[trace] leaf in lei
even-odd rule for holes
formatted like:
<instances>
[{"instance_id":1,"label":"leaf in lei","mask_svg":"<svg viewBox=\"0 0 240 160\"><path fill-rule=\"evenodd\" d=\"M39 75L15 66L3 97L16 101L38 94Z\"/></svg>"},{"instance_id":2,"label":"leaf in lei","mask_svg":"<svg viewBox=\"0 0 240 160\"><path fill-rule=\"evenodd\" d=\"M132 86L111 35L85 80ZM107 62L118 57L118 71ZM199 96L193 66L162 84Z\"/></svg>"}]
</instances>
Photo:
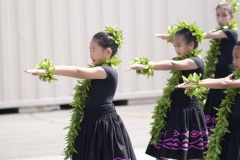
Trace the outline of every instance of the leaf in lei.
<instances>
[{"instance_id":1,"label":"leaf in lei","mask_svg":"<svg viewBox=\"0 0 240 160\"><path fill-rule=\"evenodd\" d=\"M199 75L195 73L192 74L189 74L188 78L187 78L184 76L182 76L184 82L188 84L190 83L194 84L191 89L186 88L184 91L185 94L192 98L193 96L200 100L200 98L201 100L207 91L207 88L203 87L202 87L198 85L201 80L200 79L202 75L201 74Z\"/></svg>"},{"instance_id":2,"label":"leaf in lei","mask_svg":"<svg viewBox=\"0 0 240 160\"><path fill-rule=\"evenodd\" d=\"M235 0L225 0L223 1L227 1L231 3L234 9L234 13L238 13L239 11L238 7L240 3Z\"/></svg>"},{"instance_id":3,"label":"leaf in lei","mask_svg":"<svg viewBox=\"0 0 240 160\"><path fill-rule=\"evenodd\" d=\"M73 108L70 123L70 125L64 128L69 130L67 135L66 137L67 145L65 149L64 150L65 157L64 160L71 159L72 159L72 155L77 152L74 147L75 147L75 140L78 135L78 130L80 130L80 124L83 118L84 112L85 103L88 96L89 91L91 87L91 80L89 79L84 79L86 80L78 81L78 84L74 87L75 93L73 98L73 102L70 104ZM100 61L101 65L106 66L111 66L114 68L115 68L122 62L115 57L117 56L113 56L110 60L102 60ZM90 68L94 67L93 63L87 66Z\"/></svg>"},{"instance_id":4,"label":"leaf in lei","mask_svg":"<svg viewBox=\"0 0 240 160\"><path fill-rule=\"evenodd\" d=\"M122 32L124 31L120 30L119 31L115 30L115 27L117 26L105 25L105 32L109 34L112 40L117 44L119 49L122 47L123 41L123 37Z\"/></svg>"},{"instance_id":5,"label":"leaf in lei","mask_svg":"<svg viewBox=\"0 0 240 160\"><path fill-rule=\"evenodd\" d=\"M204 57L205 61L205 73L204 78L214 78L214 74L216 69L216 65L218 62L218 56L221 54L220 49L221 39L211 39L210 42L210 50L206 52L206 56ZM219 30L228 29L232 29L236 31L237 31L238 27L238 22L235 20L233 21L227 25L216 29L215 31Z\"/></svg>"},{"instance_id":6,"label":"leaf in lei","mask_svg":"<svg viewBox=\"0 0 240 160\"><path fill-rule=\"evenodd\" d=\"M52 62L52 60L45 58L44 59L40 61L40 62L36 64L36 68L41 69L43 69L47 71L42 74L44 75L39 76L39 78L41 81L51 83L53 81L57 80L53 75L53 74L55 70L55 66Z\"/></svg>"},{"instance_id":7,"label":"leaf in lei","mask_svg":"<svg viewBox=\"0 0 240 160\"><path fill-rule=\"evenodd\" d=\"M147 77L147 78L154 75L153 66L151 61L146 57L139 57L141 58L136 57L129 63L136 64L140 64L144 65L144 68L146 69L142 70L136 70L136 72L139 76L140 74L142 75L146 75Z\"/></svg>"},{"instance_id":8,"label":"leaf in lei","mask_svg":"<svg viewBox=\"0 0 240 160\"><path fill-rule=\"evenodd\" d=\"M178 24L176 25L171 25L168 27L168 31L166 32L170 35L170 39L166 42L171 43L173 43L173 38L176 32L181 30L183 29L187 29L191 32L192 36L196 37L197 41L200 43L202 42L205 37L204 31L199 28L196 24L196 23L191 24L187 22L184 20L182 21L178 21Z\"/></svg>"},{"instance_id":9,"label":"leaf in lei","mask_svg":"<svg viewBox=\"0 0 240 160\"><path fill-rule=\"evenodd\" d=\"M161 138L161 133L165 127L166 123L165 121L167 116L166 117L167 112L170 108L171 102L172 102L170 97L172 92L175 90L175 87L178 83L179 85L179 80L182 76L182 71L178 70L173 70L169 73L172 73L172 77L168 80L166 89L164 88L162 97L158 100L157 101L157 106L155 106L152 118L153 118L154 121L151 123L152 127L151 132L150 131L152 138L151 144L152 144L156 145L157 143ZM173 59L176 60L181 60L194 56L198 56L198 54L202 51L200 50L195 49L184 56L182 57L177 57Z\"/></svg>"},{"instance_id":10,"label":"leaf in lei","mask_svg":"<svg viewBox=\"0 0 240 160\"><path fill-rule=\"evenodd\" d=\"M229 115L231 112L231 106L234 104L235 100L237 94L240 94L240 89L238 88L229 88L224 91L224 92L226 95L225 99L222 102L220 106L220 108L215 108L217 111L217 115L215 128L213 129L213 133L214 134L210 135L210 141L208 144L208 149L206 152L206 159L211 160L220 160L220 156L222 148L221 149L221 144L222 140L225 140L223 138L226 133L230 133L228 129L229 124L228 119ZM238 71L234 71L233 74L234 79L239 79L240 77L240 72Z\"/></svg>"}]
</instances>

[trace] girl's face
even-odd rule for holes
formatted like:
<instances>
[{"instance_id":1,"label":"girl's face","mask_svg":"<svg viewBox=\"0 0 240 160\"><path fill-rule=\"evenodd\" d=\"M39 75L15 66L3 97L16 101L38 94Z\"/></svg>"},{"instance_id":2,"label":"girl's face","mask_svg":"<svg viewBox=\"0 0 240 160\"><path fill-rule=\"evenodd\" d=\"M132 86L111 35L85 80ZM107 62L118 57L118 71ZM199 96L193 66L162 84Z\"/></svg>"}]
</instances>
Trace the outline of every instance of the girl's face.
<instances>
[{"instance_id":1,"label":"girl's face","mask_svg":"<svg viewBox=\"0 0 240 160\"><path fill-rule=\"evenodd\" d=\"M189 44L186 44L186 42L183 36L181 35L175 35L173 39L173 43L175 50L179 57L180 57L185 55L194 49L194 44L193 42Z\"/></svg>"},{"instance_id":2,"label":"girl's face","mask_svg":"<svg viewBox=\"0 0 240 160\"><path fill-rule=\"evenodd\" d=\"M240 46L235 46L233 50L233 64L236 70L240 71Z\"/></svg>"},{"instance_id":3,"label":"girl's face","mask_svg":"<svg viewBox=\"0 0 240 160\"><path fill-rule=\"evenodd\" d=\"M99 45L97 41L96 40L92 40L90 43L90 47L89 48L90 52L90 56L92 61L95 65L99 65L101 59L102 60L109 59L111 55L111 49L107 48L108 49L104 49L100 46Z\"/></svg>"},{"instance_id":4,"label":"girl's face","mask_svg":"<svg viewBox=\"0 0 240 160\"><path fill-rule=\"evenodd\" d=\"M216 11L216 19L219 26L220 27L222 27L229 24L232 20L234 16L230 13L230 11L222 7L221 8L217 8Z\"/></svg>"}]
</instances>

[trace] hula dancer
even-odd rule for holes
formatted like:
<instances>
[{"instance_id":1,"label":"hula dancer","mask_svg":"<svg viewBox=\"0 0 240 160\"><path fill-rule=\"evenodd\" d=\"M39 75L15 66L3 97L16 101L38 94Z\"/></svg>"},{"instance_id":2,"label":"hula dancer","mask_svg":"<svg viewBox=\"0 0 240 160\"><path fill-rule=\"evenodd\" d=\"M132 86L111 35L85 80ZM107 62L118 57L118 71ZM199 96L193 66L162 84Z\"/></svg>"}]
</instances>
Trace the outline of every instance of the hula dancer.
<instances>
[{"instance_id":1,"label":"hula dancer","mask_svg":"<svg viewBox=\"0 0 240 160\"><path fill-rule=\"evenodd\" d=\"M218 4L216 8L216 19L219 26L213 31L206 33L206 38L211 38L210 43L210 50L206 52L205 63L205 74L204 78L222 78L232 73L233 69L232 64L232 52L233 48L237 42L238 38L238 32L237 34L238 24L234 17L234 13L238 12L237 8L238 4L233 0L232 3L228 1L223 1ZM208 128L209 133L212 134L212 130L215 126L216 110L215 108L219 108L222 101L225 97L224 90L226 89L210 89L206 97L206 102L204 108L205 117Z\"/></svg>"},{"instance_id":2,"label":"hula dancer","mask_svg":"<svg viewBox=\"0 0 240 160\"><path fill-rule=\"evenodd\" d=\"M42 77L44 80L51 81L51 75L67 76L72 78L85 79L84 81L79 81L79 84L75 87L76 93L74 96L74 100L71 105L73 106L73 111L70 125L66 128L69 129L67 137L67 146L65 149L65 159L82 160L118 160L122 159L127 160L136 160L136 159L131 142L125 127L120 117L117 113L113 104L113 99L116 91L118 80L118 75L115 68L120 62L115 56L119 48L121 48L123 38L122 35L122 31L117 31L113 26L106 26L105 32L100 32L94 35L90 43L90 47L89 47L92 64L87 68L71 66L54 66L48 67L50 62L43 62L39 64L37 69L30 69L25 72Z\"/></svg>"},{"instance_id":3,"label":"hula dancer","mask_svg":"<svg viewBox=\"0 0 240 160\"><path fill-rule=\"evenodd\" d=\"M196 23L190 24L185 21L181 21L175 26L170 26L169 29L170 37L169 42L172 42L178 57L171 60L144 63L142 58L133 60L133 64L128 69L135 70L140 74L153 75L151 70L171 70L172 76L168 81L167 87L164 90L162 97L157 102L153 115L153 120L151 134L152 138L145 153L158 159L162 159L166 158L186 160L187 159L198 159L203 158L205 148L208 142L208 134L203 112L199 104L198 99L194 96L190 97L184 94L184 89L175 89L176 85L183 82L182 75L187 76L194 73L199 75L203 75L204 69L204 64L201 58L197 57L200 52L197 48L200 41L201 43L204 37L204 32L199 29Z\"/></svg>"},{"instance_id":4,"label":"hula dancer","mask_svg":"<svg viewBox=\"0 0 240 160\"><path fill-rule=\"evenodd\" d=\"M203 87L215 89L227 89L223 92L225 92L226 96L221 103L220 107L217 111L216 125L210 137L210 141L208 145L208 149L206 153L206 160L240 160L240 88L240 40L235 46L232 53L233 57L233 63L235 70L232 74L224 78L212 79L205 79L199 82L198 85ZM192 83L188 84L184 83L177 86L179 88L193 88L191 87L197 84Z\"/></svg>"}]
</instances>

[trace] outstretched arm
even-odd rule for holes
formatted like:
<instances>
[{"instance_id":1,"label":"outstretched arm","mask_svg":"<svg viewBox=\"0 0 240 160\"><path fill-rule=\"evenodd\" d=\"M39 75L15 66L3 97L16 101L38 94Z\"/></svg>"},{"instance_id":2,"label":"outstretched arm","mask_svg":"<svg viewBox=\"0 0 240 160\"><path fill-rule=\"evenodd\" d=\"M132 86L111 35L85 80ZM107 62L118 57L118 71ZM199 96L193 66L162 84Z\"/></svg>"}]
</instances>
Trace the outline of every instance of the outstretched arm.
<instances>
[{"instance_id":1,"label":"outstretched arm","mask_svg":"<svg viewBox=\"0 0 240 160\"><path fill-rule=\"evenodd\" d=\"M234 80L233 78L232 80L232 75L229 75L228 77L216 79L205 79L198 83L200 84L197 85L204 87L213 89L217 89L234 88L240 88L240 79ZM175 87L180 88L192 88L193 85L196 85L194 84L189 84L183 83L178 85Z\"/></svg>"},{"instance_id":2,"label":"outstretched arm","mask_svg":"<svg viewBox=\"0 0 240 160\"><path fill-rule=\"evenodd\" d=\"M211 31L207 33L206 32L206 37L204 38L208 38L211 39L209 38L214 39L219 39L228 38L226 34L221 30L217 30L219 31Z\"/></svg>"},{"instance_id":3,"label":"outstretched arm","mask_svg":"<svg viewBox=\"0 0 240 160\"><path fill-rule=\"evenodd\" d=\"M177 61L173 60L167 60L155 62L153 62L153 69L156 70L190 70L197 69L198 67L196 63L191 59L184 59L186 60L181 60Z\"/></svg>"},{"instance_id":4,"label":"outstretched arm","mask_svg":"<svg viewBox=\"0 0 240 160\"><path fill-rule=\"evenodd\" d=\"M160 38L164 40L169 40L170 39L170 35L168 34L156 34L154 35L158 38Z\"/></svg>"},{"instance_id":5,"label":"outstretched arm","mask_svg":"<svg viewBox=\"0 0 240 160\"><path fill-rule=\"evenodd\" d=\"M107 75L105 71L102 67L86 68L81 67L69 66L55 66L55 68L54 75L65 76L74 78L85 79L104 79L108 76ZM34 68L36 69L29 69L24 72L29 73L33 75L44 75L42 74L46 71L44 69L40 69Z\"/></svg>"},{"instance_id":6,"label":"outstretched arm","mask_svg":"<svg viewBox=\"0 0 240 160\"><path fill-rule=\"evenodd\" d=\"M173 60L166 60L162 61L154 62L151 63L153 67L153 70L190 70L197 69L198 67L196 63L191 59L184 59L186 60L181 60L177 61ZM140 64L135 64L131 65L128 69L129 70L143 70L145 69L144 65Z\"/></svg>"}]
</instances>

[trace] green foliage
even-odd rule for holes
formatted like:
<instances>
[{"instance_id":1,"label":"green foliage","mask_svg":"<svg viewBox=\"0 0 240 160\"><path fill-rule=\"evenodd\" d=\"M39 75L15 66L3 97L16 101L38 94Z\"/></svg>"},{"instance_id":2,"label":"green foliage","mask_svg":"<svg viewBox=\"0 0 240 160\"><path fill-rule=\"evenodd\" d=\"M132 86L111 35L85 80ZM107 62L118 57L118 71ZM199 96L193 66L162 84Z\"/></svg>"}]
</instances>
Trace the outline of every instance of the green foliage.
<instances>
[{"instance_id":1,"label":"green foliage","mask_svg":"<svg viewBox=\"0 0 240 160\"><path fill-rule=\"evenodd\" d=\"M132 61L131 59L131 63L134 64L140 64L144 65L144 68L146 69L142 70L136 70L136 72L139 76L140 74L142 75L146 75L147 77L147 78L154 75L153 66L150 60L146 57L139 57L141 58L135 57Z\"/></svg>"},{"instance_id":2,"label":"green foliage","mask_svg":"<svg viewBox=\"0 0 240 160\"><path fill-rule=\"evenodd\" d=\"M122 47L123 41L123 37L122 32L124 31L120 30L119 31L115 30L115 27L117 26L105 25L105 32L109 34L110 35L112 40L117 44L119 49Z\"/></svg>"},{"instance_id":3,"label":"green foliage","mask_svg":"<svg viewBox=\"0 0 240 160\"><path fill-rule=\"evenodd\" d=\"M200 29L196 24L196 23L191 24L183 20L184 21L178 21L178 24L176 25L171 25L168 27L168 31L167 32L170 36L171 37L167 42L173 43L173 38L176 32L181 30L184 29L188 29L192 34L192 36L195 36L198 42L201 43L205 37L204 31L200 30Z\"/></svg>"},{"instance_id":4,"label":"green foliage","mask_svg":"<svg viewBox=\"0 0 240 160\"><path fill-rule=\"evenodd\" d=\"M200 81L201 76L203 75L199 74L201 75L197 75L195 72L194 74L190 74L187 79L185 76L182 76L184 82L188 84L196 84L192 86L192 89L190 89L186 88L184 92L187 95L192 98L194 96L198 98L198 99L202 99L202 98L208 90L204 87L202 87L198 85Z\"/></svg>"},{"instance_id":5,"label":"green foliage","mask_svg":"<svg viewBox=\"0 0 240 160\"><path fill-rule=\"evenodd\" d=\"M119 65L122 61L116 58L118 57L114 56L110 59L104 60L100 60L100 63L103 65L112 66L114 68Z\"/></svg>"},{"instance_id":6,"label":"green foliage","mask_svg":"<svg viewBox=\"0 0 240 160\"><path fill-rule=\"evenodd\" d=\"M208 144L208 149L206 152L206 159L211 160L220 160L220 156L222 148L221 147L221 143L224 139L224 135L227 133L231 133L230 132L228 129L229 124L228 119L228 118L231 113L231 106L235 103L235 99L237 94L240 94L240 89L238 88L229 88L224 91L224 92L226 95L225 99L222 102L220 106L220 108L215 108L217 111L216 125L214 129L213 128L213 133L214 134L210 135L210 141ZM233 71L234 79L239 79L240 77L240 72L238 71Z\"/></svg>"},{"instance_id":7,"label":"green foliage","mask_svg":"<svg viewBox=\"0 0 240 160\"><path fill-rule=\"evenodd\" d=\"M91 80L87 79L86 80L78 81L78 84L74 87L75 92L73 100L74 101L70 104L73 108L70 123L70 125L69 126L64 128L64 129L68 129L68 133L66 137L67 143L67 145L65 149L64 150L65 157L64 160L71 159L72 159L72 155L77 152L75 149L75 140L78 135L78 130L80 130L80 124L83 118L84 113L83 112L85 104L86 98L88 97L88 93L91 87Z\"/></svg>"},{"instance_id":8,"label":"green foliage","mask_svg":"<svg viewBox=\"0 0 240 160\"><path fill-rule=\"evenodd\" d=\"M210 50L206 52L205 61L205 73L204 78L214 78L214 74L216 69L216 64L218 63L218 59L217 57L221 54L220 49L221 39L211 39L210 42ZM228 29L232 29L236 31L237 31L238 27L238 22L234 20L227 25L222 27L217 28L215 31L219 30Z\"/></svg>"},{"instance_id":9,"label":"green foliage","mask_svg":"<svg viewBox=\"0 0 240 160\"><path fill-rule=\"evenodd\" d=\"M238 13L239 11L238 7L240 3L238 2L235 1L237 0L223 0L229 2L233 5L234 11L234 13Z\"/></svg>"},{"instance_id":10,"label":"green foliage","mask_svg":"<svg viewBox=\"0 0 240 160\"><path fill-rule=\"evenodd\" d=\"M68 129L68 133L66 137L66 141L67 146L65 147L64 152L65 157L64 160L71 159L72 159L72 155L77 152L75 149L75 140L78 135L78 130L81 130L80 125L84 115L84 109L86 100L88 96L89 91L91 88L91 81L90 79L86 79L84 80L78 81L78 84L74 87L75 93L73 98L73 102L70 104L73 108L69 126L65 127L65 129ZM106 66L111 66L115 68L122 62L115 57L117 56L115 56L110 59L102 60L100 61L101 65ZM89 64L88 67L90 68L95 67L93 64Z\"/></svg>"},{"instance_id":11,"label":"green foliage","mask_svg":"<svg viewBox=\"0 0 240 160\"><path fill-rule=\"evenodd\" d=\"M45 58L44 59L40 61L40 62L36 64L36 68L41 69L43 69L47 71L42 74L44 75L39 76L39 78L41 81L50 83L55 80L57 80L53 75L53 74L55 70L55 66L52 62L52 60Z\"/></svg>"},{"instance_id":12,"label":"green foliage","mask_svg":"<svg viewBox=\"0 0 240 160\"><path fill-rule=\"evenodd\" d=\"M211 39L210 42L210 47L209 51L206 52L206 56L204 57L205 69L204 79L209 78L214 78L215 75L214 74L216 70L216 65L218 62L218 57L221 53L220 51L221 39ZM238 30L238 22L235 20L231 22L228 25L221 27L216 28L215 31L226 29L232 29L236 31ZM205 100L206 100L208 92L207 94L207 91L201 100L203 102Z\"/></svg>"},{"instance_id":13,"label":"green foliage","mask_svg":"<svg viewBox=\"0 0 240 160\"><path fill-rule=\"evenodd\" d=\"M155 106L152 118L153 118L153 122L151 123L152 127L150 134L151 134L152 138L152 139L151 143L155 145L157 144L157 143L161 138L161 134L165 127L166 123L167 112L170 108L171 102L172 102L171 97L172 92L175 90L175 86L179 84L179 81L182 76L182 71L178 70L173 70L170 72L172 75L172 77L168 80L166 89L164 88L162 97L161 98L157 100L157 105ZM173 59L175 60L181 60L194 56L198 56L198 55L201 50L194 50L182 57L177 57Z\"/></svg>"}]
</instances>

